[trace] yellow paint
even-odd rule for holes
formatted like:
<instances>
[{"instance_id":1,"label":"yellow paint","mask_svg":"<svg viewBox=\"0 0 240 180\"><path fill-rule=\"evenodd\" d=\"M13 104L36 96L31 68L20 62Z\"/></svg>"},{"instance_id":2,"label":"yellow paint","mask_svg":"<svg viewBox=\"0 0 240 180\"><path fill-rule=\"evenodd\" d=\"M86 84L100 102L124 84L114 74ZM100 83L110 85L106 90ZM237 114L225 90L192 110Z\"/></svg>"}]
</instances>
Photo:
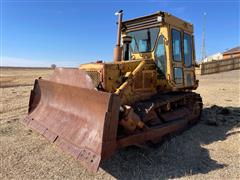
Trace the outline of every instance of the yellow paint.
<instances>
[{"instance_id":1,"label":"yellow paint","mask_svg":"<svg viewBox=\"0 0 240 180\"><path fill-rule=\"evenodd\" d=\"M186 22L169 14L165 13L165 22L159 26L160 30L158 36L164 36L165 49L166 55L166 71L165 78L159 76L155 62L155 53L157 42L156 43L153 51L148 53L138 53L132 54L131 60L127 61L122 61L114 63L94 63L84 64L80 66L80 69L83 69L89 73L94 72L98 72L101 77L99 80L102 86L104 91L118 94L121 98L121 103L130 105L137 101L146 99L158 92L163 92L176 91L188 89L197 89L198 84L195 78L195 70L194 66L187 68L185 67L183 57L181 62L173 62L172 57L171 29L173 28L183 32L181 33L185 32L192 35L193 31L193 27L192 24ZM173 67L179 67L183 68L183 78L184 80L182 84L175 84L174 78ZM192 85L190 86L186 84L186 74L190 74ZM192 46L193 50L192 54L193 56L193 60L192 64L195 65L195 56L194 43ZM141 18L137 19L140 23L144 16L141 20ZM126 35L126 32L122 32L122 35Z\"/></svg>"}]
</instances>

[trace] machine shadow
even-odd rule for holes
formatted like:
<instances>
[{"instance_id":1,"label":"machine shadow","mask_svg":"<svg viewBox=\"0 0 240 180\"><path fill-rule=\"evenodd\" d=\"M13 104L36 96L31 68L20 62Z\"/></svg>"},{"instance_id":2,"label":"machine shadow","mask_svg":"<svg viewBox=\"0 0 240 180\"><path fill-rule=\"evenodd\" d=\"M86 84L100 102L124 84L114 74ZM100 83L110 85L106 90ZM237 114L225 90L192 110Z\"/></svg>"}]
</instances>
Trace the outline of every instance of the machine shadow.
<instances>
[{"instance_id":1,"label":"machine shadow","mask_svg":"<svg viewBox=\"0 0 240 180\"><path fill-rule=\"evenodd\" d=\"M120 150L110 159L105 161L101 164L101 168L113 176L118 179L164 179L177 178L189 175L199 174L200 173L204 174L214 170L223 168L229 164L220 164L211 158L207 149L203 147L216 141L221 141L226 139L232 133L228 133L231 129L240 125L239 118L240 120L240 108L230 107L224 108L216 105L203 109L201 120L197 125L179 135L166 140L160 145L154 148L148 149L143 149L135 147L130 147Z\"/></svg>"}]
</instances>

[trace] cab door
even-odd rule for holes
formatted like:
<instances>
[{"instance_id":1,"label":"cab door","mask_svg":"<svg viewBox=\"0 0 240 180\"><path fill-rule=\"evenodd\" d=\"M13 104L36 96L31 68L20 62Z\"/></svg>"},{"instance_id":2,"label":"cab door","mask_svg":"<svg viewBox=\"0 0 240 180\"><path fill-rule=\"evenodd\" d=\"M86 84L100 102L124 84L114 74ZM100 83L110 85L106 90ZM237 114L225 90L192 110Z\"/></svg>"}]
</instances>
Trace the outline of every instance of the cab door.
<instances>
[{"instance_id":1,"label":"cab door","mask_svg":"<svg viewBox=\"0 0 240 180\"><path fill-rule=\"evenodd\" d=\"M195 77L194 74L194 68L193 64L194 60L193 42L193 38L192 34L186 33L188 32L183 32L183 44L184 62L184 69L183 67L184 75L184 86L186 87L190 87L194 86Z\"/></svg>"},{"instance_id":2,"label":"cab door","mask_svg":"<svg viewBox=\"0 0 240 180\"><path fill-rule=\"evenodd\" d=\"M182 34L180 29L173 27L171 29L171 36L172 58L172 65L173 69L172 70L173 80L177 88L182 88L184 85L184 76L183 71L184 73L183 67L184 69L183 65L182 42Z\"/></svg>"},{"instance_id":3,"label":"cab door","mask_svg":"<svg viewBox=\"0 0 240 180\"><path fill-rule=\"evenodd\" d=\"M161 34L158 39L157 42L157 43L154 55L155 61L156 64L158 69L159 73L160 76L165 79L166 77L166 69L167 71L166 65L167 61L166 63L166 52L164 40L164 36Z\"/></svg>"}]
</instances>

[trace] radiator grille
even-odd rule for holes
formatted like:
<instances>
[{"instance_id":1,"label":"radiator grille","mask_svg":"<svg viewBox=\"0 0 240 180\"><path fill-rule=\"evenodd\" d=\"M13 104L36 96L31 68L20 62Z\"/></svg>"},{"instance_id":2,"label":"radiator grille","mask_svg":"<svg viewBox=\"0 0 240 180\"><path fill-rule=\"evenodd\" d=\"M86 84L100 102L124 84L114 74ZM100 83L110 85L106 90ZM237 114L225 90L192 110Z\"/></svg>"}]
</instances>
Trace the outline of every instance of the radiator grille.
<instances>
[{"instance_id":1,"label":"radiator grille","mask_svg":"<svg viewBox=\"0 0 240 180\"><path fill-rule=\"evenodd\" d=\"M93 82L95 87L97 87L99 85L100 81L100 73L97 71L86 71L87 73L91 78Z\"/></svg>"}]
</instances>

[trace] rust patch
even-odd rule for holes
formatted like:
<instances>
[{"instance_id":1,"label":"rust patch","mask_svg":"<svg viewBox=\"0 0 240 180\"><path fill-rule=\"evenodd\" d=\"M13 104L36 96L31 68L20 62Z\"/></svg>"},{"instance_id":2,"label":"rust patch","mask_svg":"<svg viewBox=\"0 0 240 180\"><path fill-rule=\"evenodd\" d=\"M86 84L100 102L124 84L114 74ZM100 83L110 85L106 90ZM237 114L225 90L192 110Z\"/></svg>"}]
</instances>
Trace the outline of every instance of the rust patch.
<instances>
[{"instance_id":1,"label":"rust patch","mask_svg":"<svg viewBox=\"0 0 240 180\"><path fill-rule=\"evenodd\" d=\"M30 113L26 118L22 120L23 124L38 132L52 142L56 143L60 148L74 156L75 158L79 159L82 164L89 169L95 171L98 169L100 161L105 158L105 156L113 154L116 148L116 141L120 101L117 95L98 91L93 88L90 84L91 78L79 69L73 71L67 70L67 75L72 74L76 75L78 71L81 73L77 74L81 77L81 81L70 80L70 85L66 79L71 79L71 77L65 77L65 80L61 81L59 77L64 78L64 69L55 73L56 77L52 76L49 80L45 80L39 79L35 81L35 85L31 97L29 106L32 107ZM88 84L85 86L82 84L84 83ZM81 85L77 84L81 82Z\"/></svg>"}]
</instances>

